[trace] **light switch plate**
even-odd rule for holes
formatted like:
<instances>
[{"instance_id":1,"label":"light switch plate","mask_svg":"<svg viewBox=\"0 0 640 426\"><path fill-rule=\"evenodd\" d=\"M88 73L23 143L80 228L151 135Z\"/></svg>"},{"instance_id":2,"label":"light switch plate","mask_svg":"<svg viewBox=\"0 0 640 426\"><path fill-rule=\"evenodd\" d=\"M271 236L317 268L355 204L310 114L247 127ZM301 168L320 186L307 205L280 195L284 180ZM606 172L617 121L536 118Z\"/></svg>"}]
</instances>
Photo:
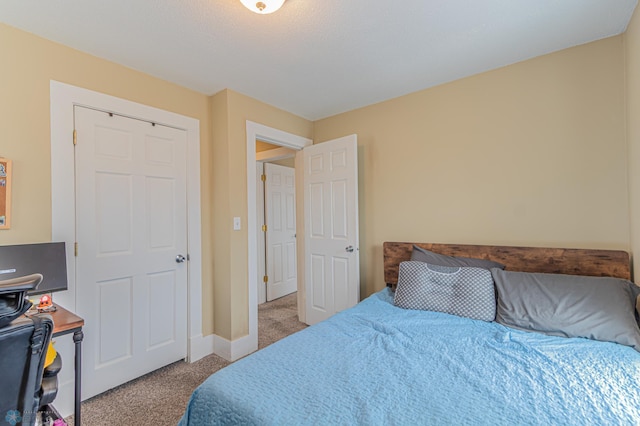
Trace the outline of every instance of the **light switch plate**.
<instances>
[{"instance_id":1,"label":"light switch plate","mask_svg":"<svg viewBox=\"0 0 640 426\"><path fill-rule=\"evenodd\" d=\"M234 217L233 222L233 229L236 230L240 230L241 228L241 218L239 217Z\"/></svg>"}]
</instances>

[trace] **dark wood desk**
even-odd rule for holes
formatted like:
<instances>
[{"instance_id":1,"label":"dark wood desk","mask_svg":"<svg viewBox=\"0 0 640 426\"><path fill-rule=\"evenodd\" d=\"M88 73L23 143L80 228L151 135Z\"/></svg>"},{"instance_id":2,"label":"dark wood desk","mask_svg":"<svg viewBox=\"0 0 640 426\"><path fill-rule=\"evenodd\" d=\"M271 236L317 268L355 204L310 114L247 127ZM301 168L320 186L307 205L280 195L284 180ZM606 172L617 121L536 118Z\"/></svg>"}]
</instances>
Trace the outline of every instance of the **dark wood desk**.
<instances>
[{"instance_id":1,"label":"dark wood desk","mask_svg":"<svg viewBox=\"0 0 640 426\"><path fill-rule=\"evenodd\" d=\"M81 352L82 354L81 346L83 338L83 333L82 328L84 324L84 319L56 304L57 311L49 313L53 319L54 322L53 337L56 337L68 334L73 333L73 339L75 346L75 354L74 367L75 371L74 390L74 425L81 426Z\"/></svg>"}]
</instances>

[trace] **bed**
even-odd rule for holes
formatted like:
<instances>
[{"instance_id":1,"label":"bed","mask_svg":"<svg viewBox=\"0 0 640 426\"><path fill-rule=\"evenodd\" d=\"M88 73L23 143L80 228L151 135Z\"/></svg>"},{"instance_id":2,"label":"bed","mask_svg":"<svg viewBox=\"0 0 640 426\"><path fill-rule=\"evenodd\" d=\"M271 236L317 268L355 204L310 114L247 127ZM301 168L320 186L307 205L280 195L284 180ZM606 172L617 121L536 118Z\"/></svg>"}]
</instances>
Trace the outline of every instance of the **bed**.
<instances>
[{"instance_id":1,"label":"bed","mask_svg":"<svg viewBox=\"0 0 640 426\"><path fill-rule=\"evenodd\" d=\"M353 307L236 362L212 375L193 392L179 425L321 425L485 424L500 425L527 424L599 424L640 425L640 349L634 339L639 336L637 312L632 308L632 320L624 344L598 340L604 336L596 330L593 336L573 337L526 329L533 321L517 326L424 309L407 309L396 306L398 296L407 285L407 267L429 267L430 263L415 259L422 252L447 257L456 262L479 259L503 266L484 269L501 281L523 276L527 291L540 283L526 281L560 277L559 288L567 281L588 279L599 285L591 289L599 300L609 298L619 283L636 303L638 294L630 280L629 255L621 251L398 243L384 243L385 279L389 287L372 295ZM504 305L508 295L496 282L497 315L509 321ZM563 306L561 313L589 309L579 304ZM607 313L605 320L616 316L629 308L616 306L613 313ZM456 269L480 274L475 265ZM457 267L445 265L428 273L436 273ZM586 322L599 316L598 312L588 315ZM544 295L556 290L543 287ZM604 295L600 289L613 284ZM621 339L619 332L611 340ZM572 328L568 333L581 333ZM541 305L536 301L533 311Z\"/></svg>"}]
</instances>

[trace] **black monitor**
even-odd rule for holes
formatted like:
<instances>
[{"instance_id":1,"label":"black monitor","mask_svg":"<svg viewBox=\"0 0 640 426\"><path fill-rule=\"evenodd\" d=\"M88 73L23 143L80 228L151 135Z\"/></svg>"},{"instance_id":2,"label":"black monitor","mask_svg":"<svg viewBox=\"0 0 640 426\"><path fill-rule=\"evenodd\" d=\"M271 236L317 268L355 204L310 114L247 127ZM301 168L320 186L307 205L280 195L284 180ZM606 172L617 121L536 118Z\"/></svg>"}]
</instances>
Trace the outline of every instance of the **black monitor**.
<instances>
[{"instance_id":1,"label":"black monitor","mask_svg":"<svg viewBox=\"0 0 640 426\"><path fill-rule=\"evenodd\" d=\"M34 295L66 290L68 285L67 280L66 253L64 242L44 243L0 246L0 281L32 274L38 273L43 275L43 281L33 290L27 294Z\"/></svg>"}]
</instances>

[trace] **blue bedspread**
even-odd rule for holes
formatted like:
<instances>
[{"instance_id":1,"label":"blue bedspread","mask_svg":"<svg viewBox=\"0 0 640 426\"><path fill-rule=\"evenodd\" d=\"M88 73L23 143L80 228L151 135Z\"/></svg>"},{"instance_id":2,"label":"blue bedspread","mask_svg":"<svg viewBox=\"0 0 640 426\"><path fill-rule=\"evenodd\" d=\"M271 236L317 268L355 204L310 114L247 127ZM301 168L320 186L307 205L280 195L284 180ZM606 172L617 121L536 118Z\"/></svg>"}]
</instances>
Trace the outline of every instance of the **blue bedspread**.
<instances>
[{"instance_id":1,"label":"blue bedspread","mask_svg":"<svg viewBox=\"0 0 640 426\"><path fill-rule=\"evenodd\" d=\"M500 325L433 312L404 310L393 306L390 292L386 289L371 296L353 308L286 338L215 373L194 391L180 425L406 425L429 424L474 425L478 424L497 425L536 424L543 425L640 425L640 353L629 347L577 338L569 339L513 330Z\"/></svg>"}]
</instances>

